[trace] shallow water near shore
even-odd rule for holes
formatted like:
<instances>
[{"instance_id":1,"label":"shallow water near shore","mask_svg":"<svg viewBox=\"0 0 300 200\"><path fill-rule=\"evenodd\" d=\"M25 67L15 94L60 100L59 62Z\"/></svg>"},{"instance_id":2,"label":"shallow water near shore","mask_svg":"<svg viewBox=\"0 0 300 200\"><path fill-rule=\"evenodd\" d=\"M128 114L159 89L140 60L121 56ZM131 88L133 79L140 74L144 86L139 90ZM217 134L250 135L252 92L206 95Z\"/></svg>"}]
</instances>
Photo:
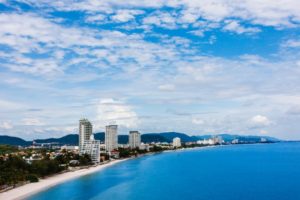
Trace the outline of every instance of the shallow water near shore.
<instances>
[{"instance_id":1,"label":"shallow water near shore","mask_svg":"<svg viewBox=\"0 0 300 200\"><path fill-rule=\"evenodd\" d=\"M68 199L80 200L85 199L98 200L141 200L166 199L179 200L186 199L229 200L266 200L280 199L291 200L300 199L300 143L278 143L274 144L237 145L229 146L222 146L214 148L202 148L149 155L117 164L98 172L75 179L58 185L28 198L28 200L57 199L55 200Z\"/></svg>"}]
</instances>

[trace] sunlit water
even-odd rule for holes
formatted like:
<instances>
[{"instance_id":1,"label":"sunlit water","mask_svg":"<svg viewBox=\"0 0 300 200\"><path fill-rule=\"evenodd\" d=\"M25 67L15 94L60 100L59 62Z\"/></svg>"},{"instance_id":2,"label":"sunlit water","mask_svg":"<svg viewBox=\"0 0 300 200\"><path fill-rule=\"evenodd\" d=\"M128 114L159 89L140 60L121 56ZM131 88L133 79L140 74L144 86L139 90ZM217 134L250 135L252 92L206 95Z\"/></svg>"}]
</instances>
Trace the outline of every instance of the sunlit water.
<instances>
[{"instance_id":1,"label":"sunlit water","mask_svg":"<svg viewBox=\"0 0 300 200\"><path fill-rule=\"evenodd\" d=\"M273 144L239 145L197 149L163 153L159 154L146 156L117 164L102 171L75 179L56 186L29 198L29 200L47 199L51 200L68 199L84 200L89 199L98 200L153 200L157 199L174 200L190 199L207 200L300 200L300 143L278 143Z\"/></svg>"}]
</instances>

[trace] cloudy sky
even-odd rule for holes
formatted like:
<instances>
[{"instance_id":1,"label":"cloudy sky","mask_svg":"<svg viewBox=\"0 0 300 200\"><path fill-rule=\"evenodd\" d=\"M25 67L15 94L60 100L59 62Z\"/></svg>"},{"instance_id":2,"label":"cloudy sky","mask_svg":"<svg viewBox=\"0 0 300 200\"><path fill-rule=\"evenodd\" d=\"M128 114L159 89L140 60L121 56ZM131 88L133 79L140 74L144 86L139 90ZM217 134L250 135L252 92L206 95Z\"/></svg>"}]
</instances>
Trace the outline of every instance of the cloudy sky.
<instances>
[{"instance_id":1,"label":"cloudy sky","mask_svg":"<svg viewBox=\"0 0 300 200\"><path fill-rule=\"evenodd\" d=\"M12 1L0 0L0 134L18 136L26 139L55 137L77 132L78 120L85 116L93 122L95 131L103 131L105 125L113 123L120 125L120 134L135 129L145 132L178 131L193 135L226 133L268 135L286 139L300 139L300 0L129 0L88 0L84 1L72 0L55 1L51 0L22 0Z\"/></svg>"}]
</instances>

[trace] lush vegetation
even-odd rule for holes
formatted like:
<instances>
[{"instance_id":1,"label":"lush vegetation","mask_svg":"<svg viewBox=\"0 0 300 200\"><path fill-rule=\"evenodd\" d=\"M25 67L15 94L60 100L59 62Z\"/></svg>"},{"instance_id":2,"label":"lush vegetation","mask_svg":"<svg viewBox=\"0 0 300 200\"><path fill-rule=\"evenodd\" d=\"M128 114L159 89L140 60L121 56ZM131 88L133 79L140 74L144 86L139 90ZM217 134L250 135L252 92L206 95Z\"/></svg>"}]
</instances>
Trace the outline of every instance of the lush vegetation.
<instances>
[{"instance_id":1,"label":"lush vegetation","mask_svg":"<svg viewBox=\"0 0 300 200\"><path fill-rule=\"evenodd\" d=\"M19 151L18 150L18 148L14 146L6 145L0 145L0 155L3 154L9 154L15 152Z\"/></svg>"},{"instance_id":2,"label":"lush vegetation","mask_svg":"<svg viewBox=\"0 0 300 200\"><path fill-rule=\"evenodd\" d=\"M50 159L48 155L43 155L43 159L39 160L34 160L31 164L26 162L23 158L17 155L10 154L8 157L3 157L5 156L0 157L0 189L5 188L9 186L15 186L16 184L29 181L30 182L37 182L40 177L43 177L58 173L64 170L68 167L70 160L78 160L80 165L91 165L91 160L88 155L84 155L80 156L77 154L67 152L57 156L53 159Z\"/></svg>"}]
</instances>

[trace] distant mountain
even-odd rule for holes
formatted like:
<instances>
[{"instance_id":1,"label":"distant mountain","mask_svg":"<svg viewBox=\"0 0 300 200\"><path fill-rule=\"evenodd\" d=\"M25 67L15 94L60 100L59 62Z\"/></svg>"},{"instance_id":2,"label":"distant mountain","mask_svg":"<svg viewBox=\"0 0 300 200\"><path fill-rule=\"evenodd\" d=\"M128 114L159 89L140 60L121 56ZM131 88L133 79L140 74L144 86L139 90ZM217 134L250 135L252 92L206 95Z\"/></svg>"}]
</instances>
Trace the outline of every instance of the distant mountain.
<instances>
[{"instance_id":1,"label":"distant mountain","mask_svg":"<svg viewBox=\"0 0 300 200\"><path fill-rule=\"evenodd\" d=\"M141 141L144 143L159 142L170 142L170 140L159 134L148 133L146 134L142 134L141 137Z\"/></svg>"},{"instance_id":2,"label":"distant mountain","mask_svg":"<svg viewBox=\"0 0 300 200\"><path fill-rule=\"evenodd\" d=\"M129 141L129 136L127 135L118 135L118 143L121 144L127 144Z\"/></svg>"},{"instance_id":3,"label":"distant mountain","mask_svg":"<svg viewBox=\"0 0 300 200\"><path fill-rule=\"evenodd\" d=\"M78 134L71 134L64 136L60 138L53 138L43 139L39 139L33 140L37 143L56 143L68 145L78 145L79 141L79 139ZM95 133L94 136L96 140L104 141L104 132L98 132L100 133Z\"/></svg>"},{"instance_id":4,"label":"distant mountain","mask_svg":"<svg viewBox=\"0 0 300 200\"><path fill-rule=\"evenodd\" d=\"M104 142L105 134L104 132L97 132L99 133L94 133L94 138L97 140L101 140L99 141ZM78 139L78 134L76 134L77 136Z\"/></svg>"},{"instance_id":5,"label":"distant mountain","mask_svg":"<svg viewBox=\"0 0 300 200\"><path fill-rule=\"evenodd\" d=\"M56 143L70 145L78 145L79 138L78 140L78 134L70 134L65 136L64 136L60 138L53 138L43 139L39 139L33 140L37 143Z\"/></svg>"},{"instance_id":6,"label":"distant mountain","mask_svg":"<svg viewBox=\"0 0 300 200\"><path fill-rule=\"evenodd\" d=\"M167 139L167 140L171 142L174 139L172 138L178 137L180 138L182 142L194 142L198 140L200 140L195 137L191 136L189 136L183 133L173 132L166 132L162 133L157 133L160 135Z\"/></svg>"},{"instance_id":7,"label":"distant mountain","mask_svg":"<svg viewBox=\"0 0 300 200\"><path fill-rule=\"evenodd\" d=\"M3 135L4 136L0 136L0 144L5 144L17 146L25 146L30 144L31 143L20 138L16 137Z\"/></svg>"},{"instance_id":8,"label":"distant mountain","mask_svg":"<svg viewBox=\"0 0 300 200\"><path fill-rule=\"evenodd\" d=\"M205 139L209 139L215 135L192 136L187 135L183 133L173 132L164 132L162 133L147 133L141 135L141 141L145 143L158 142L172 142L173 138L178 137L180 138L182 142L194 142L198 140ZM71 134L58 138L38 139L34 140L37 143L57 143L61 145L78 145L79 139L77 134ZM239 139L239 141L250 142L260 142L261 138L265 138L269 141L276 142L280 141L279 139L271 137L265 136L247 136L227 134L219 134L226 142L230 142L234 139ZM0 144L27 146L32 144L32 141L26 141L22 139L17 137L8 136L0 136ZM129 135L118 135L118 140L120 144L127 144L129 139ZM95 139L104 142L105 134L104 132L94 133Z\"/></svg>"},{"instance_id":9,"label":"distant mountain","mask_svg":"<svg viewBox=\"0 0 300 200\"><path fill-rule=\"evenodd\" d=\"M280 140L276 138L267 136L257 136L251 135L247 136L232 134L220 134L217 136L221 136L225 142L229 142L235 139L238 139L239 141L250 142L260 142L261 138L264 138L268 140L268 141L275 142L279 142ZM199 139L208 139L216 135L204 135L200 136L193 136Z\"/></svg>"}]
</instances>

